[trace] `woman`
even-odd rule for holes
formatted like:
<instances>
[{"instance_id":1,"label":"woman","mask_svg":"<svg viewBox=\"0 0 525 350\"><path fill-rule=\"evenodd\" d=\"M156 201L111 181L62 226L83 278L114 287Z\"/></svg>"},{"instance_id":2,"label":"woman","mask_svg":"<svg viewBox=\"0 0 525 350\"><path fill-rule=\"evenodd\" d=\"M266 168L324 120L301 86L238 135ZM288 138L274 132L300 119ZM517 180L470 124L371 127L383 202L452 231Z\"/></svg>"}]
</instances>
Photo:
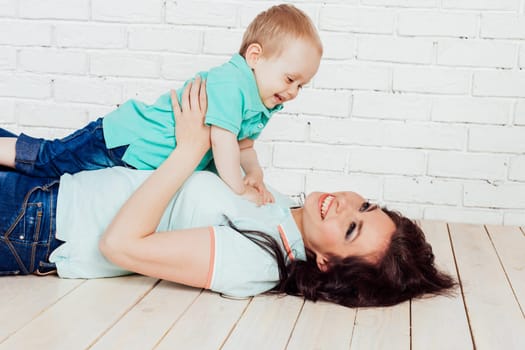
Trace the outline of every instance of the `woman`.
<instances>
[{"instance_id":1,"label":"woman","mask_svg":"<svg viewBox=\"0 0 525 350\"><path fill-rule=\"evenodd\" d=\"M178 146L160 167L152 172L115 168L64 175L60 179L32 178L7 169L0 172L0 274L48 274L57 270L60 277L81 278L111 277L134 272L201 288L208 288L227 295L238 297L253 295L271 290L305 297L312 300L326 300L349 306L368 306L391 305L426 293L443 294L455 285L450 277L436 270L432 250L420 229L405 217L371 204L354 192L326 193L313 193L307 196L303 207L292 209L287 198L274 191L275 203L260 207L236 195L214 174L207 172L192 173L202 156L209 148L209 129L203 122L206 106L205 85L197 80L184 91L181 110L176 98L172 98L177 125ZM3 136L13 136L2 130Z\"/></svg>"}]
</instances>

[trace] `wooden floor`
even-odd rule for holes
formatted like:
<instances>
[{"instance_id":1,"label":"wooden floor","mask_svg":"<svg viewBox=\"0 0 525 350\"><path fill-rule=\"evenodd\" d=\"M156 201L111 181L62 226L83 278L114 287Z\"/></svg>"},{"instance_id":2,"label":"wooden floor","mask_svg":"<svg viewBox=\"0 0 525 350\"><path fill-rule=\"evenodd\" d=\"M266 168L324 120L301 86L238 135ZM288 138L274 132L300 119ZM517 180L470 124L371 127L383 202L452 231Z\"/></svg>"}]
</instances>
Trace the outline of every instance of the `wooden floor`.
<instances>
[{"instance_id":1,"label":"wooden floor","mask_svg":"<svg viewBox=\"0 0 525 350\"><path fill-rule=\"evenodd\" d=\"M386 308L351 309L326 303L310 303L296 297L260 296L247 300L230 300L216 294L140 276L93 280L63 280L53 277L6 277L0 279L0 349L74 350L79 349L309 349L490 349L525 349L525 228L511 227L452 224L424 221L422 225L433 247L439 265L457 277L462 283L455 298L439 297L417 300Z\"/></svg>"}]
</instances>

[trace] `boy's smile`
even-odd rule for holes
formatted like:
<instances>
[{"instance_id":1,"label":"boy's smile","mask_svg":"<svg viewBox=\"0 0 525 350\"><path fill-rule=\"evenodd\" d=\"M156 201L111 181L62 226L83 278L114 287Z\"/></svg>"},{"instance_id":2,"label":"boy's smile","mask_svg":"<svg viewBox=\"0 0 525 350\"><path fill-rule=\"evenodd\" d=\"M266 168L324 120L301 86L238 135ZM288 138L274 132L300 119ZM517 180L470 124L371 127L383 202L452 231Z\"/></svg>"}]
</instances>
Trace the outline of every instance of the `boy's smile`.
<instances>
[{"instance_id":1,"label":"boy's smile","mask_svg":"<svg viewBox=\"0 0 525 350\"><path fill-rule=\"evenodd\" d=\"M295 98L302 87L310 81L317 71L320 63L321 55L318 49L307 40L299 39L288 39L280 53L267 57L263 53L263 49L252 56L248 53L246 58L248 63L253 70L258 88L259 94L263 103L268 109L272 109L278 105L291 100Z\"/></svg>"}]
</instances>

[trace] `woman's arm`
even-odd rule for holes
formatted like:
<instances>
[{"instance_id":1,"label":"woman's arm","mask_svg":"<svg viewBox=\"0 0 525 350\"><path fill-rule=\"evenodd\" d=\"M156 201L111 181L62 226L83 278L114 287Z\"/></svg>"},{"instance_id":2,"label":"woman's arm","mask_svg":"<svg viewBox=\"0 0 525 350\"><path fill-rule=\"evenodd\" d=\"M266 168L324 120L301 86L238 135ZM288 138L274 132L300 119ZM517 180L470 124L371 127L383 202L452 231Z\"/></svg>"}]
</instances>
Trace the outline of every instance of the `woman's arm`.
<instances>
[{"instance_id":1,"label":"woman's arm","mask_svg":"<svg viewBox=\"0 0 525 350\"><path fill-rule=\"evenodd\" d=\"M100 241L99 246L104 256L116 265L135 272L198 287L205 286L209 268L211 243L208 228L200 228L154 233L169 202L185 181L192 173L210 146L209 135L209 128L203 124L207 106L205 86L197 77L195 82L187 86L182 97L182 112L179 106L176 95L172 91L172 102L177 125L176 132L177 146L161 166L151 174L122 207L109 226Z\"/></svg>"}]
</instances>

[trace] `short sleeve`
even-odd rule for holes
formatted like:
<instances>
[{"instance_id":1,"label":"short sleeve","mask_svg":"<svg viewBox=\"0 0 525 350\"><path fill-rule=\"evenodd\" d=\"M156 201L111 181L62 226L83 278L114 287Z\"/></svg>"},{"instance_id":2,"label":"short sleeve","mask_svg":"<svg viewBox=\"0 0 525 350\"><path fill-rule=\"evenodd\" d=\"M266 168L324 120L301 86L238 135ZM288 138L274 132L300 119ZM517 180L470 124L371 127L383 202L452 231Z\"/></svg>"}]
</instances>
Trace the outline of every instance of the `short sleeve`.
<instances>
[{"instance_id":1,"label":"short sleeve","mask_svg":"<svg viewBox=\"0 0 525 350\"><path fill-rule=\"evenodd\" d=\"M271 289L277 285L279 278L278 268L274 258L257 246L247 238L232 228L227 226L214 226L211 230L214 237L214 250L212 254L213 259L213 263L210 267L210 273L209 288L214 291L228 296L237 297L246 297L256 295L262 293Z\"/></svg>"},{"instance_id":2,"label":"short sleeve","mask_svg":"<svg viewBox=\"0 0 525 350\"><path fill-rule=\"evenodd\" d=\"M231 83L212 82L208 81L206 86L208 98L208 108L206 116L206 124L211 125L218 126L238 135L241 127L243 113L244 99L242 92L239 86Z\"/></svg>"}]
</instances>

